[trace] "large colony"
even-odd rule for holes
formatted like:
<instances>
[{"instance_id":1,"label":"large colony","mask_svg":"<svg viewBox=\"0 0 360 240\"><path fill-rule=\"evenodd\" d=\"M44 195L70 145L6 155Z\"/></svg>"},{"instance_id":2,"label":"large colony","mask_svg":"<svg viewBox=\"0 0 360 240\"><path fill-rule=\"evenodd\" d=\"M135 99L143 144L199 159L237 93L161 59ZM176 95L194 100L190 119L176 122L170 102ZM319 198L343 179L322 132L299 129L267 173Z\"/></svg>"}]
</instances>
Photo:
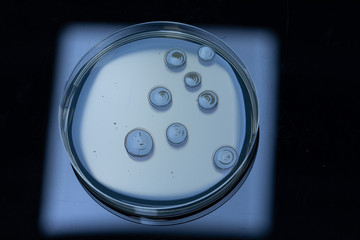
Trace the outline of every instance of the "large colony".
<instances>
[{"instance_id":1,"label":"large colony","mask_svg":"<svg viewBox=\"0 0 360 240\"><path fill-rule=\"evenodd\" d=\"M150 134L144 129L137 128L130 131L125 138L125 148L130 155L134 157L143 157L147 156L152 152L154 147L153 140ZM231 146L223 146L218 148L213 157L213 160L216 166L221 169L227 169L233 166L237 160L237 153ZM149 103L155 108L165 110L169 107L172 100L172 96L171 91L163 87L153 87L149 93ZM166 136L169 144L173 146L182 146L187 140L188 136L188 132L185 126L180 123L174 123L166 128ZM219 100L217 95L213 91L207 90L200 93L197 101L200 109L204 112L211 112L215 110ZM168 68L172 70L177 70L184 66L186 62L186 56L185 52L179 49L173 49L168 51L165 57L165 62ZM188 90L197 90L201 83L201 77L199 73L195 72L190 72L185 75L184 80L185 85ZM199 60L207 62L211 61L215 57L215 52L209 46L203 46L199 49L198 54Z\"/></svg>"}]
</instances>

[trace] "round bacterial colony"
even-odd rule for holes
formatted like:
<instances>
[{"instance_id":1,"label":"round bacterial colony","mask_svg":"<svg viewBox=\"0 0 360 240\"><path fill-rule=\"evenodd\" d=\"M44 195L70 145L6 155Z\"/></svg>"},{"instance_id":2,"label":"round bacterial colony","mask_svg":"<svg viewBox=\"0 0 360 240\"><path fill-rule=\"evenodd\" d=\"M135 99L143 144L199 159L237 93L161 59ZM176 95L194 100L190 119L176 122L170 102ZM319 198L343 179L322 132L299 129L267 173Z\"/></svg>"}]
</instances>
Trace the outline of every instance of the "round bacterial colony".
<instances>
[{"instance_id":1,"label":"round bacterial colony","mask_svg":"<svg viewBox=\"0 0 360 240\"><path fill-rule=\"evenodd\" d=\"M247 143L252 135L247 133L252 123L247 112L249 108L247 101L248 93L241 84L243 80L232 64L213 46L204 42L168 35L149 35L115 44L95 58L91 58L72 82L73 87L69 86L63 101L64 124L63 131L64 141L80 180L95 198L113 210L131 218L146 217L153 220L179 218L210 206L230 191L237 184L227 187L237 173L240 177L235 181L239 182L249 164L245 160L250 151ZM226 189L222 195L218 195L219 189Z\"/></svg>"}]
</instances>

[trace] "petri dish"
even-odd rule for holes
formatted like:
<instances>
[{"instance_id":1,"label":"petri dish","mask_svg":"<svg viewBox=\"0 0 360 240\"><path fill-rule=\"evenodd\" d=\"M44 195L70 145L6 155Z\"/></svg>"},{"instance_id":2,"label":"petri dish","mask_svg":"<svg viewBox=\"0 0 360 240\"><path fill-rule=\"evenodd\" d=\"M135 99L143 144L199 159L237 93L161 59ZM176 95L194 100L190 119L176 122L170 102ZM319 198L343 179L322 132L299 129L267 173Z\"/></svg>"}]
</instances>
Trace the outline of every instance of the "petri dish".
<instances>
[{"instance_id":1,"label":"petri dish","mask_svg":"<svg viewBox=\"0 0 360 240\"><path fill-rule=\"evenodd\" d=\"M62 139L76 176L84 188L94 200L109 211L125 219L139 223L153 225L169 225L187 222L202 217L224 204L242 185L250 171L255 158L259 134L258 104L255 88L250 75L239 57L225 44L215 36L199 28L185 24L173 22L150 22L130 26L115 33L101 42L87 53L76 66L65 86L59 109L59 122ZM189 78L189 73L195 73L201 77L201 84ZM216 96L216 104L211 105L212 100L206 96ZM204 111L204 107L212 111Z\"/></svg>"}]
</instances>

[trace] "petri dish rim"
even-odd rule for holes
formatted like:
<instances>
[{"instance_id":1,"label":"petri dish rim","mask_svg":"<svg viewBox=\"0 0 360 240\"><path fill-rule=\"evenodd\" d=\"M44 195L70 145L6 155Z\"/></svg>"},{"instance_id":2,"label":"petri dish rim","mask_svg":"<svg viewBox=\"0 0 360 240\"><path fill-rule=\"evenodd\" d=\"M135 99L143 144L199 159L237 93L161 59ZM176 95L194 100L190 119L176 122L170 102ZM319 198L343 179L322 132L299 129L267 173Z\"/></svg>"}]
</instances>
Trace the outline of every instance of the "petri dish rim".
<instances>
[{"instance_id":1,"label":"petri dish rim","mask_svg":"<svg viewBox=\"0 0 360 240\"><path fill-rule=\"evenodd\" d=\"M258 139L259 129L259 124L256 92L249 73L244 65L238 57L228 46L215 36L199 28L185 24L173 22L149 22L131 26L118 31L101 42L88 52L77 64L65 86L59 109L59 124L61 135L75 173L82 184L93 196L103 203L116 214L129 220L143 223L145 218L147 224L164 225L174 224L191 220L206 214L222 204L235 193L245 179L254 160L254 153ZM245 105L246 119L246 127L245 140L237 162L228 176L207 190L197 195L187 198L167 201L161 200L146 200L130 197L113 191L104 186L92 177L86 170L77 154L72 141L72 119L78 98L87 75L102 56L114 49L134 41L153 37L160 37L180 39L211 47L215 53L226 60L231 65L243 92Z\"/></svg>"}]
</instances>

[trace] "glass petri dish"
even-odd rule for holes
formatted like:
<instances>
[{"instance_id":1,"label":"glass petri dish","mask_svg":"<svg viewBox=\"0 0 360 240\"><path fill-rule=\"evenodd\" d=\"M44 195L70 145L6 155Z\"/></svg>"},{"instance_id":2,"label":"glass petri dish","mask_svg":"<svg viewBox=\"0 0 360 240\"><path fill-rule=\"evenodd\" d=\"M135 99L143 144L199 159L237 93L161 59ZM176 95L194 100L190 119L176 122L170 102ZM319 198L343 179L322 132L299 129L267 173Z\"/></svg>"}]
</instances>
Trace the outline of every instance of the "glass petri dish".
<instances>
[{"instance_id":1,"label":"glass petri dish","mask_svg":"<svg viewBox=\"0 0 360 240\"><path fill-rule=\"evenodd\" d=\"M115 33L101 42L87 53L77 65L69 78L62 96L59 112L59 122L62 139L76 176L89 195L107 210L125 219L139 223L155 225L170 225L190 221L210 213L225 202L239 189L249 173L255 158L259 132L258 107L255 89L251 78L246 68L237 55L225 44L215 36L197 27L175 22L150 22L130 26ZM190 73L197 73L201 78L201 83L193 87L188 87L184 78ZM179 144L170 144L169 137L176 139L187 139ZM174 128L169 132L168 127L175 123L184 128ZM205 96L204 92L214 93ZM211 106L206 108L200 106Z\"/></svg>"}]
</instances>

